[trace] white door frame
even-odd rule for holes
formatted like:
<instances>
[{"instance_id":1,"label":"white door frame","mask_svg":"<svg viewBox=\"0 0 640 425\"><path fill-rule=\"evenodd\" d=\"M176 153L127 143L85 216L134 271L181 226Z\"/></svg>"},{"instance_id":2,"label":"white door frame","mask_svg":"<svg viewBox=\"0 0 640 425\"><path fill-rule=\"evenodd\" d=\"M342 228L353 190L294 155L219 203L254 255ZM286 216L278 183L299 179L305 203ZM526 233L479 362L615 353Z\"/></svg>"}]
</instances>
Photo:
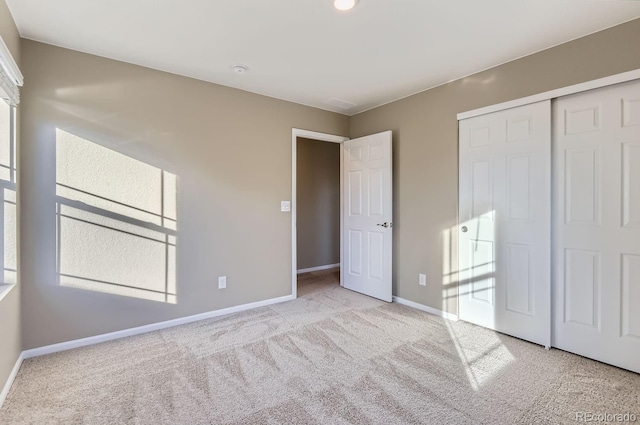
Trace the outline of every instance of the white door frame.
<instances>
[{"instance_id":1,"label":"white door frame","mask_svg":"<svg viewBox=\"0 0 640 425\"><path fill-rule=\"evenodd\" d=\"M292 265L291 276L292 286L292 297L297 299L297 203L296 199L297 183L297 140L299 137L321 141L341 144L350 138L335 135L294 128L292 130L292 181L291 204L291 229L292 239L291 243ZM340 285L342 286L343 282L342 275L343 253L343 231L342 227L343 215L343 175L344 150L341 145L340 154L340 271Z\"/></svg>"}]
</instances>

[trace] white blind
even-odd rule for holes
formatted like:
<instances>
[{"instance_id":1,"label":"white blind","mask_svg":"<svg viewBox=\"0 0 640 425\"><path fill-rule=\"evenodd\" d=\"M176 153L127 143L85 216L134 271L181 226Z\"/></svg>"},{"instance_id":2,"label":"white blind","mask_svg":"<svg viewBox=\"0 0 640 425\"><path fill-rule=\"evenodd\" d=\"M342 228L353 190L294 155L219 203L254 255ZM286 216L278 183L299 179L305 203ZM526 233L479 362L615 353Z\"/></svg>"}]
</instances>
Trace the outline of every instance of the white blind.
<instances>
[{"instance_id":1,"label":"white blind","mask_svg":"<svg viewBox=\"0 0 640 425\"><path fill-rule=\"evenodd\" d=\"M19 104L20 100L19 88L23 83L23 77L9 50L0 36L0 95L9 105L16 106Z\"/></svg>"},{"instance_id":2,"label":"white blind","mask_svg":"<svg viewBox=\"0 0 640 425\"><path fill-rule=\"evenodd\" d=\"M17 106L20 101L19 88L12 79L7 73L4 68L5 67L0 67L0 96L9 104L13 106Z\"/></svg>"}]
</instances>

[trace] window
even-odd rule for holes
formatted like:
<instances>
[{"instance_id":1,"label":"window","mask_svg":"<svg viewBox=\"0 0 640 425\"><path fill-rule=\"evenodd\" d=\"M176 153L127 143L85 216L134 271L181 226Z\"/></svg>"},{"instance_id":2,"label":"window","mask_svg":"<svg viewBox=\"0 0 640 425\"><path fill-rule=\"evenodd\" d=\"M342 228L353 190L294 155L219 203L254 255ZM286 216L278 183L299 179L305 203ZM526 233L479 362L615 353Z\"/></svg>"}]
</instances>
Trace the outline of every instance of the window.
<instances>
[{"instance_id":1,"label":"window","mask_svg":"<svg viewBox=\"0 0 640 425\"><path fill-rule=\"evenodd\" d=\"M17 225L16 194L17 172L16 161L15 124L15 108L0 99L0 222L1 234L0 241L0 259L2 259L2 275L0 283L0 296L12 285L17 283Z\"/></svg>"},{"instance_id":2,"label":"window","mask_svg":"<svg viewBox=\"0 0 640 425\"><path fill-rule=\"evenodd\" d=\"M17 175L17 164L15 124L16 107L20 100L19 86L23 85L23 77L5 43L0 36L0 234L0 259L2 263L0 282L0 300L17 282L17 266L18 262L17 241L17 197L16 193Z\"/></svg>"}]
</instances>

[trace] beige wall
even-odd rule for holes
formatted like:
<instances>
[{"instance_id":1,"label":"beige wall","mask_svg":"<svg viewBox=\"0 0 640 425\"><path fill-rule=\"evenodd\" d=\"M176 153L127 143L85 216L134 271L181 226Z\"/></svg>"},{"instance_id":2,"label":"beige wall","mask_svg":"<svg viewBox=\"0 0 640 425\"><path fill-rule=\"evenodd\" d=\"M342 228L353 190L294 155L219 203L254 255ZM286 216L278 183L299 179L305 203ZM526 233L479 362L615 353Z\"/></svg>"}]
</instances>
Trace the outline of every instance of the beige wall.
<instances>
[{"instance_id":1,"label":"beige wall","mask_svg":"<svg viewBox=\"0 0 640 425\"><path fill-rule=\"evenodd\" d=\"M23 325L24 349L30 348L291 294L291 215L280 211L280 201L291 199L291 130L297 128L340 135L348 134L348 120L345 116L103 58L25 40L22 44L22 67L26 83L23 93L22 130L22 191ZM63 130L178 175L177 304L168 304L59 286L56 282L55 157L56 129ZM217 290L217 276L227 275L227 290Z\"/></svg>"},{"instance_id":2,"label":"beige wall","mask_svg":"<svg viewBox=\"0 0 640 425\"><path fill-rule=\"evenodd\" d=\"M18 358L21 351L21 342L20 285L15 285L5 298L0 301L0 391L1 391ZM12 17L6 5L5 1L0 1L0 35L10 51L15 61L20 65L20 40L18 32Z\"/></svg>"},{"instance_id":3,"label":"beige wall","mask_svg":"<svg viewBox=\"0 0 640 425\"><path fill-rule=\"evenodd\" d=\"M297 268L302 269L340 263L340 144L307 139L298 137L297 144L297 201Z\"/></svg>"},{"instance_id":4,"label":"beige wall","mask_svg":"<svg viewBox=\"0 0 640 425\"><path fill-rule=\"evenodd\" d=\"M394 158L394 292L397 296L453 313L457 313L457 289L454 275L450 283L447 257L455 251L455 232L449 238L446 231L456 228L457 218L458 169L457 158L457 113L546 91L618 73L640 68L640 18L633 21L535 54L351 117L351 138L393 129ZM427 287L418 286L418 273L427 273Z\"/></svg>"},{"instance_id":5,"label":"beige wall","mask_svg":"<svg viewBox=\"0 0 640 425\"><path fill-rule=\"evenodd\" d=\"M456 313L456 281L448 282L446 256L455 251L446 232L457 225L457 128L456 113L640 67L640 19L348 118L340 115L34 42L22 41L22 67L26 83L21 110L21 176L22 335L25 349L290 294L290 214L279 212L279 202L290 198L291 127L356 137L390 129L394 132L394 295ZM176 174L179 180L177 273L178 302L174 305L65 287L56 285L55 155L56 129L63 130ZM219 275L228 276L228 289L216 290L216 280ZM417 274L427 273L427 287L417 285Z\"/></svg>"},{"instance_id":6,"label":"beige wall","mask_svg":"<svg viewBox=\"0 0 640 425\"><path fill-rule=\"evenodd\" d=\"M16 63L20 66L21 55L20 54L20 42L21 38L9 9L4 0L0 1L0 35L10 51Z\"/></svg>"}]
</instances>

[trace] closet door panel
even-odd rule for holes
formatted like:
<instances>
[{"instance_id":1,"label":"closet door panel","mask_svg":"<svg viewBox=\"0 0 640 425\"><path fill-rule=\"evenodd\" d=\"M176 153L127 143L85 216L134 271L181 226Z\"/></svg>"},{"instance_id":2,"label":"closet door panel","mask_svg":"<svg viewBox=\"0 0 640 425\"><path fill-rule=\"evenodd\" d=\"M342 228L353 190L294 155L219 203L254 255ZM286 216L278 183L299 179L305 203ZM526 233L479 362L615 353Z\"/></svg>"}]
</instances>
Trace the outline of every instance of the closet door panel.
<instances>
[{"instance_id":1,"label":"closet door panel","mask_svg":"<svg viewBox=\"0 0 640 425\"><path fill-rule=\"evenodd\" d=\"M459 261L460 269L459 302L461 319L546 346L550 346L550 253L551 151L550 102L546 101L460 121Z\"/></svg>"},{"instance_id":2,"label":"closet door panel","mask_svg":"<svg viewBox=\"0 0 640 425\"><path fill-rule=\"evenodd\" d=\"M553 106L554 132L554 274L554 309L552 343L556 347L628 369L640 372L640 281L640 117L640 82L635 81L569 96L558 99Z\"/></svg>"}]
</instances>

